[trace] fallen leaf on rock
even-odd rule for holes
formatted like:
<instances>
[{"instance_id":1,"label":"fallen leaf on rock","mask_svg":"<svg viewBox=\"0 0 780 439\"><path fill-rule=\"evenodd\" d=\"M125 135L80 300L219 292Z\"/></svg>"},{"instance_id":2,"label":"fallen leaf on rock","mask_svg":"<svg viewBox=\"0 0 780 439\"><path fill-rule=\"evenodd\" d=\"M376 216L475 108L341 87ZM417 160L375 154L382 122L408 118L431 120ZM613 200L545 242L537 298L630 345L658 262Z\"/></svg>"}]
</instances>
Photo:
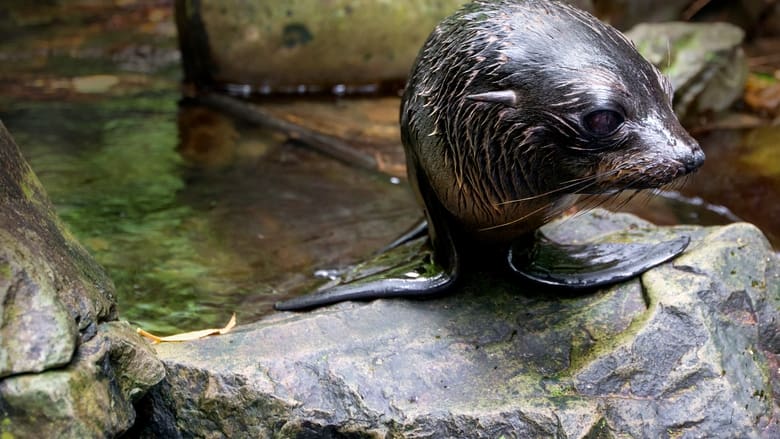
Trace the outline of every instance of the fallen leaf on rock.
<instances>
[{"instance_id":1,"label":"fallen leaf on rock","mask_svg":"<svg viewBox=\"0 0 780 439\"><path fill-rule=\"evenodd\" d=\"M231 331L236 324L236 316L235 312L225 327L217 329L216 328L194 331L172 335L170 336L160 337L150 333L140 328L137 328L137 333L142 336L151 340L155 343L168 342L179 342L196 340L213 335L222 335Z\"/></svg>"}]
</instances>

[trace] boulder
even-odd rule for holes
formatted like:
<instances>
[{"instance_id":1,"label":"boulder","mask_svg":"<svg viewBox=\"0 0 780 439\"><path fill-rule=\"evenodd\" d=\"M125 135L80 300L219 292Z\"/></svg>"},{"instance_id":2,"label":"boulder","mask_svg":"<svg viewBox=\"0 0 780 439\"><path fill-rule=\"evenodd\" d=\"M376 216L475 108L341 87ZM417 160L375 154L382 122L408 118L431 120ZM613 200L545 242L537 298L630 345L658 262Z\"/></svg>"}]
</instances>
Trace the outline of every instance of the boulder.
<instances>
[{"instance_id":1,"label":"boulder","mask_svg":"<svg viewBox=\"0 0 780 439\"><path fill-rule=\"evenodd\" d=\"M688 233L694 240L684 255L631 281L594 292L568 296L535 290L499 276L471 275L459 292L430 301L378 300L367 303L344 303L305 313L278 313L226 335L193 342L157 345L168 376L141 400L143 414L135 434L144 437L359 437L428 438L451 437L564 437L778 437L778 362L780 351L780 263L761 232L744 222L723 227L707 228L684 226L664 230L671 234ZM577 237L619 229L653 229L649 224L633 216L598 210L546 226L549 235Z\"/></svg>"},{"instance_id":2,"label":"boulder","mask_svg":"<svg viewBox=\"0 0 780 439\"><path fill-rule=\"evenodd\" d=\"M26 437L98 437L115 435L129 428L135 417L132 402L163 377L164 369L145 342L125 323L116 322L114 287L105 272L70 234L58 218L45 192L4 126L0 123L0 257L0 434L3 438Z\"/></svg>"},{"instance_id":3,"label":"boulder","mask_svg":"<svg viewBox=\"0 0 780 439\"><path fill-rule=\"evenodd\" d=\"M150 388L164 377L164 368L147 342L141 339L127 323L114 321L100 324L94 337L80 345L73 359L66 367L35 374L27 374L8 377L0 381L0 415L2 422L0 429L4 438L7 432L11 438L69 438L114 437L130 428L135 420L134 402Z\"/></svg>"},{"instance_id":4,"label":"boulder","mask_svg":"<svg viewBox=\"0 0 780 439\"><path fill-rule=\"evenodd\" d=\"M385 83L396 83L401 87L421 46L438 21L458 9L465 0L409 1L338 0L323 2L300 0L282 2L271 1L205 0L194 2L176 0L176 20L186 79L200 85L219 84L236 93L300 92L305 91L342 93Z\"/></svg>"},{"instance_id":5,"label":"boulder","mask_svg":"<svg viewBox=\"0 0 780 439\"><path fill-rule=\"evenodd\" d=\"M88 340L95 335L99 322L116 319L113 284L105 272L70 234L58 218L43 188L4 126L0 123L0 161L3 165L0 175L0 240L0 377L43 370L64 365L69 362L79 342Z\"/></svg>"}]
</instances>

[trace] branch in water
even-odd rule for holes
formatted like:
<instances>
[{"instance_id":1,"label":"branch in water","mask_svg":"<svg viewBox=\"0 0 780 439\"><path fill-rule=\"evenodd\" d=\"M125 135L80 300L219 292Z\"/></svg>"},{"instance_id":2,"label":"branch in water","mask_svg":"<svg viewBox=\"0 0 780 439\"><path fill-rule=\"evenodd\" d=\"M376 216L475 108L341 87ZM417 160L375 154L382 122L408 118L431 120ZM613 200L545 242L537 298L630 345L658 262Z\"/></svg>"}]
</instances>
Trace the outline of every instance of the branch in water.
<instances>
[{"instance_id":1,"label":"branch in water","mask_svg":"<svg viewBox=\"0 0 780 439\"><path fill-rule=\"evenodd\" d=\"M270 129L285 132L292 138L306 144L313 149L343 162L351 166L374 171L380 170L378 162L373 156L360 151L349 144L338 139L282 119L270 113L258 105L245 102L229 96L211 93L204 93L197 98L199 102L243 120Z\"/></svg>"}]
</instances>

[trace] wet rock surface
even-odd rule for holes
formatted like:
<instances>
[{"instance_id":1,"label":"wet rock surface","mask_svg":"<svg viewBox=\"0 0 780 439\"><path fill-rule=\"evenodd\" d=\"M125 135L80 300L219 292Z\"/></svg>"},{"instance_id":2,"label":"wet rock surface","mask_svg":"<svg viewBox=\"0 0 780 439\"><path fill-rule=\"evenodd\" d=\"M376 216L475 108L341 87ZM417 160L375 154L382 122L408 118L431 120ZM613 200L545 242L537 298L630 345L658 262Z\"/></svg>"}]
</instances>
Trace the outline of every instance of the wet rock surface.
<instances>
[{"instance_id":1,"label":"wet rock surface","mask_svg":"<svg viewBox=\"0 0 780 439\"><path fill-rule=\"evenodd\" d=\"M630 282L596 292L567 297L533 290L498 276L474 275L456 294L429 301L379 300L368 303L345 303L307 313L279 313L227 335L189 343L159 345L157 351L166 366L167 378L142 399L137 435L145 437L309 437L374 434L383 437L682 437L771 437L779 435L776 363L780 347L780 266L762 234L751 225L737 224L718 228L679 227L669 232L691 234L694 242L683 256ZM587 236L612 230L650 227L636 217L596 211L549 226L551 236Z\"/></svg>"},{"instance_id":2,"label":"wet rock surface","mask_svg":"<svg viewBox=\"0 0 780 439\"><path fill-rule=\"evenodd\" d=\"M131 402L164 377L164 369L147 345L125 324L111 321L116 319L113 285L103 270L73 238L58 219L44 191L4 126L0 123L0 201L2 205L0 212L0 434L3 438L26 437L97 437L117 434L129 428L136 416Z\"/></svg>"}]
</instances>

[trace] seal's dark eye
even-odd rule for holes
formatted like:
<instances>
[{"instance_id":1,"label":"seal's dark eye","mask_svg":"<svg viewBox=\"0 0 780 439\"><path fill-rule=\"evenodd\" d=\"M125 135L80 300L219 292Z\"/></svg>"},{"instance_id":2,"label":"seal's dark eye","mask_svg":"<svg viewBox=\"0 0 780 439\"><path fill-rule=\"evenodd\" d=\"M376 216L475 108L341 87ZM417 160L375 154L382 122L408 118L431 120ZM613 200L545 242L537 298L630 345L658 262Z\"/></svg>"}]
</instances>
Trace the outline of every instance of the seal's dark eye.
<instances>
[{"instance_id":1,"label":"seal's dark eye","mask_svg":"<svg viewBox=\"0 0 780 439\"><path fill-rule=\"evenodd\" d=\"M624 122L624 118L621 113L611 110L601 109L603 110L597 110L587 114L583 119L584 126L588 132L595 135L602 136L607 135L612 133Z\"/></svg>"}]
</instances>

